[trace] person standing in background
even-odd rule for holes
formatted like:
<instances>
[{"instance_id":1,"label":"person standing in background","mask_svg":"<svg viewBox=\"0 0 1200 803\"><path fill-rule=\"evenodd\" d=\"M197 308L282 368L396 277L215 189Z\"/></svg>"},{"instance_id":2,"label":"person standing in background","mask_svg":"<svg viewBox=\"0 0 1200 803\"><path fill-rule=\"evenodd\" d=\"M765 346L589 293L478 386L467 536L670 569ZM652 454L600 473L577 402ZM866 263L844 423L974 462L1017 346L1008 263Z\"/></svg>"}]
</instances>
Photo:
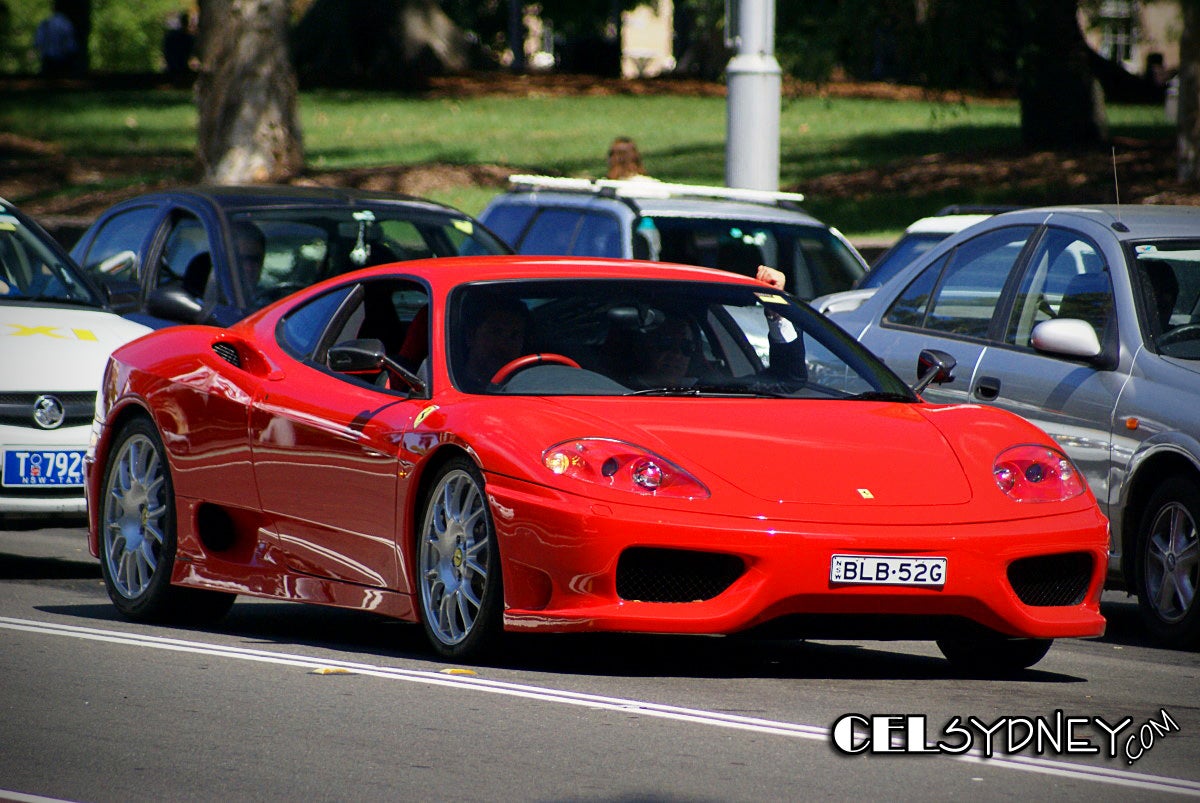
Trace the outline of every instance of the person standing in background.
<instances>
[{"instance_id":1,"label":"person standing in background","mask_svg":"<svg viewBox=\"0 0 1200 803\"><path fill-rule=\"evenodd\" d=\"M617 137L611 143L608 150L608 167L607 178L619 180L634 179L651 179L646 174L638 148L635 142L629 137Z\"/></svg>"},{"instance_id":2,"label":"person standing in background","mask_svg":"<svg viewBox=\"0 0 1200 803\"><path fill-rule=\"evenodd\" d=\"M52 14L40 22L35 32L35 45L41 61L41 74L46 77L63 77L72 74L78 50L78 45L73 24L62 10L61 0L55 0Z\"/></svg>"}]
</instances>

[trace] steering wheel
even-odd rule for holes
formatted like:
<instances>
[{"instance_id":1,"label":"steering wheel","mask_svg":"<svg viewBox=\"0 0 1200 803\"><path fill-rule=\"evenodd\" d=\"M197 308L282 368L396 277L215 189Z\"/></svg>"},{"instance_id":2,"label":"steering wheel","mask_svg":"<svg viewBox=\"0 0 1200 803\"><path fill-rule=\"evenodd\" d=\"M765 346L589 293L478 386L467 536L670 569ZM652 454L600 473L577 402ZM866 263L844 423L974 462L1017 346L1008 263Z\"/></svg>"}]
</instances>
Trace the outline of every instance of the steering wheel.
<instances>
[{"instance_id":1,"label":"steering wheel","mask_svg":"<svg viewBox=\"0 0 1200 803\"><path fill-rule=\"evenodd\" d=\"M576 361L567 356L555 353L534 353L515 358L504 365L495 373L491 380L492 385L501 385L517 373L531 367L542 364L558 364L578 369L581 367Z\"/></svg>"},{"instance_id":2,"label":"steering wheel","mask_svg":"<svg viewBox=\"0 0 1200 803\"><path fill-rule=\"evenodd\" d=\"M1173 344L1179 341L1183 341L1192 340L1200 337L1200 323L1188 323L1172 329L1157 338L1157 345L1160 347Z\"/></svg>"}]
</instances>

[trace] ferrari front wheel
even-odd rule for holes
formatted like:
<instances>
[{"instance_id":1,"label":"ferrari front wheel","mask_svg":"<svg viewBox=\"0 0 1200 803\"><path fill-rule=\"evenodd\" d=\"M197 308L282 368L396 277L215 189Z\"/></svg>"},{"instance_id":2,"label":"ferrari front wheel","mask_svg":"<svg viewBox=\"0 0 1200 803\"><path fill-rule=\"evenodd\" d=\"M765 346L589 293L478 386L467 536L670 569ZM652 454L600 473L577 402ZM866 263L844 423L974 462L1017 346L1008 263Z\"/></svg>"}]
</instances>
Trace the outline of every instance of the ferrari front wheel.
<instances>
[{"instance_id":1,"label":"ferrari front wheel","mask_svg":"<svg viewBox=\"0 0 1200 803\"><path fill-rule=\"evenodd\" d=\"M235 599L234 594L179 588L170 584L176 549L176 510L173 486L164 446L152 423L144 418L135 418L125 424L112 445L105 468L99 515L99 539L102 574L110 599L124 616L138 621L213 620L225 614Z\"/></svg>"},{"instance_id":2,"label":"ferrari front wheel","mask_svg":"<svg viewBox=\"0 0 1200 803\"><path fill-rule=\"evenodd\" d=\"M471 461L461 457L452 459L437 472L426 500L417 546L417 569L422 621L426 633L435 650L444 657L460 660L477 658L496 645L501 633L503 596L499 555L482 473Z\"/></svg>"},{"instance_id":3,"label":"ferrari front wheel","mask_svg":"<svg viewBox=\"0 0 1200 803\"><path fill-rule=\"evenodd\" d=\"M1052 644L1052 639L1013 638L993 631L982 631L958 634L937 639L937 646L955 668L972 675L988 677L1002 677L1014 674L1035 665L1047 654Z\"/></svg>"}]
</instances>

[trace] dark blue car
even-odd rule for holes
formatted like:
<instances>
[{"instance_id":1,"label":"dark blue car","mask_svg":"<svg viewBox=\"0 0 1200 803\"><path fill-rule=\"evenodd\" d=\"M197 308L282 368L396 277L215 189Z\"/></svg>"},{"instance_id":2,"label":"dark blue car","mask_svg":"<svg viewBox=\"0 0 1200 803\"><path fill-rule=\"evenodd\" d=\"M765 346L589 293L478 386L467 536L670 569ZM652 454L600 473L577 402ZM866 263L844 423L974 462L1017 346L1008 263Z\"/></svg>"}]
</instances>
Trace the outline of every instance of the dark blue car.
<instances>
[{"instance_id":1,"label":"dark blue car","mask_svg":"<svg viewBox=\"0 0 1200 803\"><path fill-rule=\"evenodd\" d=\"M140 195L107 209L85 232L70 253L90 276L106 287L115 311L155 328L180 323L209 323L224 326L283 296L331 276L362 267L419 258L511 253L509 248L470 216L438 203L402 195L347 189L300 187L236 187L202 186Z\"/></svg>"}]
</instances>

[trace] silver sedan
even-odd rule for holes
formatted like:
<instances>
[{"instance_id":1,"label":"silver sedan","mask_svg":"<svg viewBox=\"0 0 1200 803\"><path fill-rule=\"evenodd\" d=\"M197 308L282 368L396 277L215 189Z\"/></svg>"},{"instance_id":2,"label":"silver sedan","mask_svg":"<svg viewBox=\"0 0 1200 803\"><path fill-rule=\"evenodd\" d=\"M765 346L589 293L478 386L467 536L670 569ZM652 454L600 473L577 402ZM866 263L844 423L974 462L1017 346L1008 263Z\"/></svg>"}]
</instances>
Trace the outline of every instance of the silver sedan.
<instances>
[{"instance_id":1,"label":"silver sedan","mask_svg":"<svg viewBox=\"0 0 1200 803\"><path fill-rule=\"evenodd\" d=\"M1111 521L1110 584L1137 594L1147 629L1164 643L1184 646L1200 644L1200 544L1197 527L1200 522L1200 207L1099 206L1084 208L1051 207L1000 214L951 237L904 269L856 308L829 315L908 380L915 379L918 354L923 347L944 350L957 361L956 380L925 391L931 402L995 404L1027 417L1057 440L1082 470Z\"/></svg>"}]
</instances>

